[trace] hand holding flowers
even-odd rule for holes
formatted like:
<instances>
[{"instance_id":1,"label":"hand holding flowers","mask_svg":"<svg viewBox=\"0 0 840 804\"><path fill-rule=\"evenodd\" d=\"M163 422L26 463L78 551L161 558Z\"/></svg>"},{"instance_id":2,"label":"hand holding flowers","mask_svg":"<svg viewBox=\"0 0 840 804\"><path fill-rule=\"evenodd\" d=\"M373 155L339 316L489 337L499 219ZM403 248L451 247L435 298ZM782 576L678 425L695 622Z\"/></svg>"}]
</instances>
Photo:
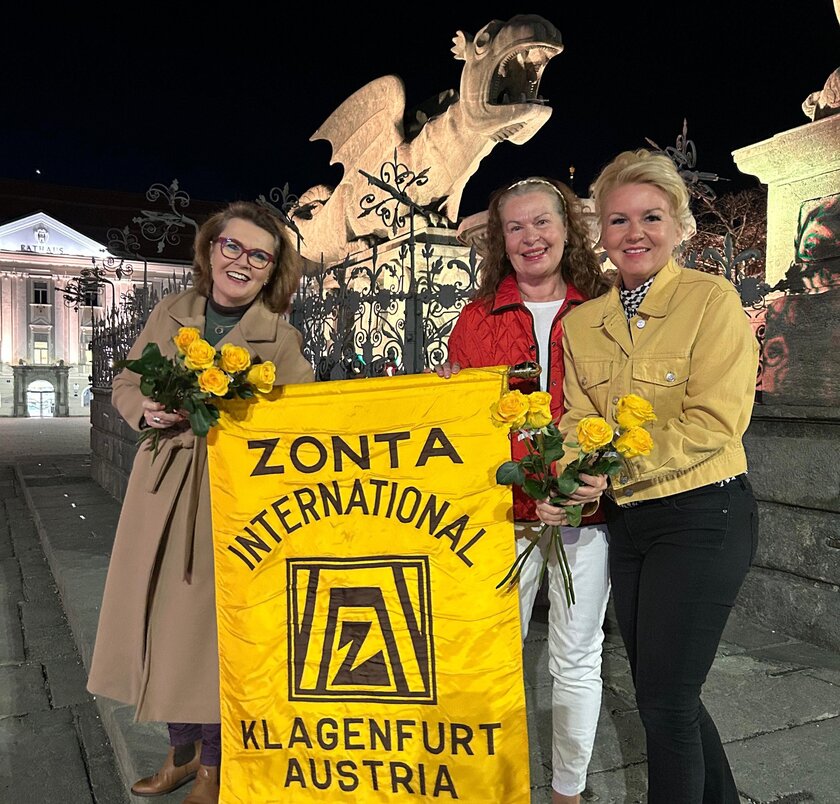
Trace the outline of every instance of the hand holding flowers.
<instances>
[{"instance_id":1,"label":"hand holding flowers","mask_svg":"<svg viewBox=\"0 0 840 804\"><path fill-rule=\"evenodd\" d=\"M615 417L618 428L616 432L602 417L586 417L577 424L577 443L567 445L578 447L578 456L564 467L559 476L554 473L553 466L565 453L564 438L550 417L550 394L542 392L525 395L518 391L509 391L492 407L491 416L496 425L509 427L512 436L524 441L528 451L523 458L504 462L496 471L496 481L501 484L517 484L529 496L538 501L548 500L552 505L563 505L569 526L578 526L582 518L583 503L567 504L588 476L615 475L627 460L649 453L653 446L652 438L644 425L657 419L648 400L631 394L623 397L617 403ZM573 582L561 535L560 524L543 524L538 539L530 544L518 557L497 587L517 581L526 560L547 531L549 535L548 552L542 566L541 578L545 571L550 553L554 551L563 576L568 606L575 602Z\"/></svg>"},{"instance_id":2,"label":"hand holding flowers","mask_svg":"<svg viewBox=\"0 0 840 804\"><path fill-rule=\"evenodd\" d=\"M579 447L578 456L566 466L556 480L555 488L558 494L568 498L581 484L581 474L613 476L618 473L627 460L650 453L653 447L652 437L644 425L656 420L651 403L632 393L619 398L615 411L615 420L618 427L617 433L602 417L588 417L581 419L576 428L577 443L568 445ZM566 506L569 525L575 527L580 526L583 505Z\"/></svg>"},{"instance_id":3,"label":"hand holding flowers","mask_svg":"<svg viewBox=\"0 0 840 804\"><path fill-rule=\"evenodd\" d=\"M218 421L219 410L216 404L219 399L249 398L254 396L254 392L267 393L272 389L275 378L275 365L269 361L252 365L250 355L246 349L232 344L225 344L219 352L201 336L197 328L181 327L173 340L178 352L174 358L163 357L157 343L146 344L140 358L116 362L117 368L126 368L141 375L140 389L143 394L161 405L165 412L184 411L196 436L205 436ZM155 457L158 453L161 429L147 429L141 433L138 444L147 440L151 442Z\"/></svg>"}]
</instances>

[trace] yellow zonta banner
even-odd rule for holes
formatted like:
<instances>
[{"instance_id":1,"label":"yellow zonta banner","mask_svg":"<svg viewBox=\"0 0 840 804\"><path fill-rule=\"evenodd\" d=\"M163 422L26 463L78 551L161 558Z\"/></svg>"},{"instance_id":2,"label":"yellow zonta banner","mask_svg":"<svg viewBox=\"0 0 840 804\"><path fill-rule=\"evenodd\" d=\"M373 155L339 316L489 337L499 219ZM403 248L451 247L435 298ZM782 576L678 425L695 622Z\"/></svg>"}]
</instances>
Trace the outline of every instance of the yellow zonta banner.
<instances>
[{"instance_id":1,"label":"yellow zonta banner","mask_svg":"<svg viewBox=\"0 0 840 804\"><path fill-rule=\"evenodd\" d=\"M495 469L510 456L507 432L491 425L490 408L505 388L502 368L464 371L446 382L432 374L288 386L263 399L232 403L208 438L214 527L223 745L222 802L389 802L398 801L529 802L529 766L517 594L495 588L515 558L509 487L495 485Z\"/></svg>"}]
</instances>

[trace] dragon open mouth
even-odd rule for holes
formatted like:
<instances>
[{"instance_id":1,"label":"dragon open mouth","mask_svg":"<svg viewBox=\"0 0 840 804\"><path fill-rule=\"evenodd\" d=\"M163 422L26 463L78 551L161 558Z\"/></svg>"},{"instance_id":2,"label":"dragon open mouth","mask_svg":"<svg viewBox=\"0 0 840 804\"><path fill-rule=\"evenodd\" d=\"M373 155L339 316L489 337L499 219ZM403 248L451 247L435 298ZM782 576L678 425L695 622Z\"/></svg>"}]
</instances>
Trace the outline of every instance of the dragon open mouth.
<instances>
[{"instance_id":1,"label":"dragon open mouth","mask_svg":"<svg viewBox=\"0 0 840 804\"><path fill-rule=\"evenodd\" d=\"M539 95L539 85L545 66L556 55L561 52L562 48L542 43L534 43L513 48L504 55L497 65L489 87L488 105L506 105L522 103L531 103L544 104L549 102Z\"/></svg>"}]
</instances>

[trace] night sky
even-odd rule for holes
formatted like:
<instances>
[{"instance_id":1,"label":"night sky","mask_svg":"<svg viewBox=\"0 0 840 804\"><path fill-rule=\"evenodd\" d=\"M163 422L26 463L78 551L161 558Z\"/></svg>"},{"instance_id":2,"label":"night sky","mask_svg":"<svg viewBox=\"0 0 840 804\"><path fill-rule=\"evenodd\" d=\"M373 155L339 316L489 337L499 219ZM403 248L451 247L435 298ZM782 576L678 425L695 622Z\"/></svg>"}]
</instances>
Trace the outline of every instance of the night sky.
<instances>
[{"instance_id":1,"label":"night sky","mask_svg":"<svg viewBox=\"0 0 840 804\"><path fill-rule=\"evenodd\" d=\"M178 181L193 198L225 202L253 198L287 182L296 195L318 183L337 184L342 167L330 164L330 145L308 139L341 102L368 81L390 73L402 77L410 107L458 84L461 66L450 54L453 36L459 28L473 34L492 19L507 20L516 13L538 13L559 27L566 49L546 66L540 91L554 111L548 123L525 145L499 144L469 181L459 215L483 210L488 194L499 185L537 172L568 180L570 164L576 166L575 189L583 195L600 167L620 150L645 146L648 137L662 146L673 145L685 119L698 153L698 168L732 180L715 186L718 191L757 185L756 178L739 175L730 152L809 122L800 105L840 64L840 29L831 0L771 3L760 0L709 0L693 3L556 3L543 7L488 4L481 13L445 3L418 5L357 6L355 12L314 4L276 4L264 13L238 11L236 5L157 12L152 4L116 6L94 17L76 5L71 12L46 12L7 19L0 56L4 79L0 139L0 177L143 193L152 183Z\"/></svg>"}]
</instances>

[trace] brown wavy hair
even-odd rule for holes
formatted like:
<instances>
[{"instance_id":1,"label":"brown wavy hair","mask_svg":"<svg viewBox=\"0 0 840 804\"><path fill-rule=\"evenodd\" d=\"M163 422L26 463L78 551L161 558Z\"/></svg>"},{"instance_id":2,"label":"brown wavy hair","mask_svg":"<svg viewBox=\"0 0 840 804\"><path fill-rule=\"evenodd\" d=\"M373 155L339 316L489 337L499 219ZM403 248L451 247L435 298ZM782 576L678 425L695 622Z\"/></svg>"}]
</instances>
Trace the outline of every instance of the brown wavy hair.
<instances>
[{"instance_id":1,"label":"brown wavy hair","mask_svg":"<svg viewBox=\"0 0 840 804\"><path fill-rule=\"evenodd\" d=\"M299 286L302 268L302 260L295 249L287 228L281 219L269 209L253 202L238 201L230 204L207 219L197 232L194 243L193 282L195 289L208 298L212 287L212 272L210 262L210 254L215 240L221 233L228 222L233 219L247 220L269 233L273 237L275 261L265 284L258 296L273 313L283 314L289 309L292 296Z\"/></svg>"},{"instance_id":2,"label":"brown wavy hair","mask_svg":"<svg viewBox=\"0 0 840 804\"><path fill-rule=\"evenodd\" d=\"M556 179L544 177L530 177L496 190L490 197L484 250L485 254L480 266L480 278L475 298L490 303L495 295L501 282L505 277L514 273L514 269L506 253L504 235L500 211L503 202L512 197L538 191L553 199L555 209L562 217L567 233L567 241L559 268L561 276L566 283L572 285L589 298L600 296L610 288L613 282L604 273L591 243L587 226L583 216L583 208L577 196L564 184Z\"/></svg>"}]
</instances>

